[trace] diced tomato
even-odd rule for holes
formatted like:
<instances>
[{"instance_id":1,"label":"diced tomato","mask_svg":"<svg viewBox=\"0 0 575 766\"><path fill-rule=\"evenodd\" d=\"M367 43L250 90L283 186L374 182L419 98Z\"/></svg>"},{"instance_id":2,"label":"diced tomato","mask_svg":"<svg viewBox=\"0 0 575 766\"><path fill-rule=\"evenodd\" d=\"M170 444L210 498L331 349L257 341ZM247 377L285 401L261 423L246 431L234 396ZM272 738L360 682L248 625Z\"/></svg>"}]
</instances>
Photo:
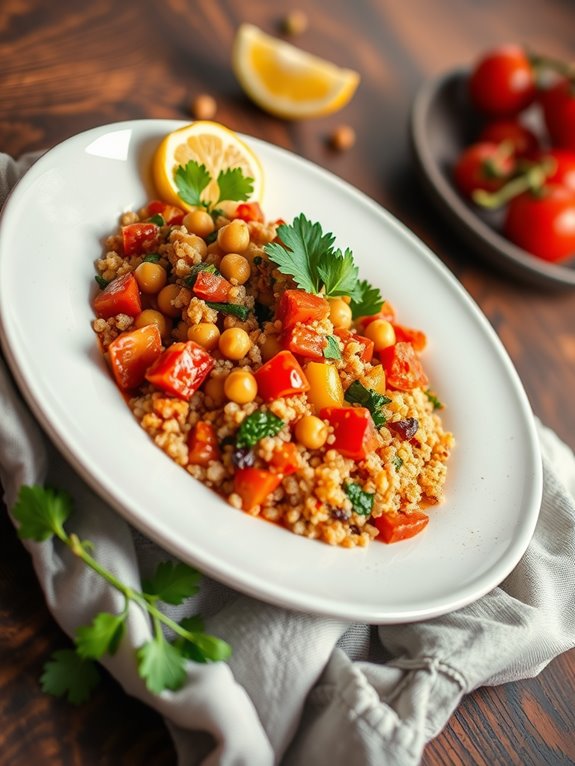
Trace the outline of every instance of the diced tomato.
<instances>
[{"instance_id":1,"label":"diced tomato","mask_svg":"<svg viewBox=\"0 0 575 766\"><path fill-rule=\"evenodd\" d=\"M283 347L298 355L309 359L320 360L324 359L323 352L327 345L326 337L321 335L311 328L301 324L298 324L293 327L282 334L281 341Z\"/></svg>"},{"instance_id":2,"label":"diced tomato","mask_svg":"<svg viewBox=\"0 0 575 766\"><path fill-rule=\"evenodd\" d=\"M119 387L123 390L133 389L140 385L145 379L145 373L162 352L162 345L160 332L156 324L152 324L134 330L121 333L116 339L111 342L108 348L109 359L114 377Z\"/></svg>"},{"instance_id":3,"label":"diced tomato","mask_svg":"<svg viewBox=\"0 0 575 766\"><path fill-rule=\"evenodd\" d=\"M258 393L264 401L270 401L282 397L302 393L309 390L309 384L299 363L292 353L287 349L276 354L254 373L258 387Z\"/></svg>"},{"instance_id":4,"label":"diced tomato","mask_svg":"<svg viewBox=\"0 0 575 766\"><path fill-rule=\"evenodd\" d=\"M123 254L126 256L138 255L148 251L157 244L160 229L158 225L150 222L140 222L127 225L121 227L123 243Z\"/></svg>"},{"instance_id":5,"label":"diced tomato","mask_svg":"<svg viewBox=\"0 0 575 766\"><path fill-rule=\"evenodd\" d=\"M380 351L380 357L386 372L387 385L398 390L410 390L428 385L428 379L425 373L421 362L412 344L406 341L400 341Z\"/></svg>"},{"instance_id":6,"label":"diced tomato","mask_svg":"<svg viewBox=\"0 0 575 766\"><path fill-rule=\"evenodd\" d=\"M369 409L361 407L325 407L320 412L320 418L328 420L334 431L335 441L331 446L345 457L355 460L363 460L368 454L376 449L378 445L377 433Z\"/></svg>"},{"instance_id":7,"label":"diced tomato","mask_svg":"<svg viewBox=\"0 0 575 766\"><path fill-rule=\"evenodd\" d=\"M364 336L349 331L344 329L335 329L334 332L345 344L352 340L364 345L364 350L360 355L360 359L364 362L371 362L374 351L374 342L370 339Z\"/></svg>"},{"instance_id":8,"label":"diced tomato","mask_svg":"<svg viewBox=\"0 0 575 766\"><path fill-rule=\"evenodd\" d=\"M192 341L174 343L165 350L148 370L145 377L148 381L162 390L183 399L189 399L202 383L214 366L214 359L204 348Z\"/></svg>"},{"instance_id":9,"label":"diced tomato","mask_svg":"<svg viewBox=\"0 0 575 766\"><path fill-rule=\"evenodd\" d=\"M205 271L200 271L198 274L192 289L195 295L203 300L217 302L227 302L230 290L232 285L222 276Z\"/></svg>"},{"instance_id":10,"label":"diced tomato","mask_svg":"<svg viewBox=\"0 0 575 766\"><path fill-rule=\"evenodd\" d=\"M300 465L299 452L296 445L292 442L282 442L280 446L275 449L270 460L270 465L276 472L285 476L296 472Z\"/></svg>"},{"instance_id":11,"label":"diced tomato","mask_svg":"<svg viewBox=\"0 0 575 766\"><path fill-rule=\"evenodd\" d=\"M264 216L261 208L258 202L251 202L249 203L240 203L237 207L233 217L241 219L247 222L254 221L264 223Z\"/></svg>"},{"instance_id":12,"label":"diced tomato","mask_svg":"<svg viewBox=\"0 0 575 766\"><path fill-rule=\"evenodd\" d=\"M219 459L220 455L219 447L215 430L213 424L207 421L200 420L196 424L190 431L188 437L189 459L189 463L196 465L207 466L211 461Z\"/></svg>"},{"instance_id":13,"label":"diced tomato","mask_svg":"<svg viewBox=\"0 0 575 766\"><path fill-rule=\"evenodd\" d=\"M321 321L329 315L329 305L326 299L320 296L311 294L301 290L286 290L281 296L277 312L277 318L281 320L284 331L289 329L298 323L308 324L317 320Z\"/></svg>"},{"instance_id":14,"label":"diced tomato","mask_svg":"<svg viewBox=\"0 0 575 766\"><path fill-rule=\"evenodd\" d=\"M256 506L262 504L265 500L279 485L282 479L281 475L276 473L252 467L237 469L234 476L234 491L242 498L242 507L244 511L250 511Z\"/></svg>"},{"instance_id":15,"label":"diced tomato","mask_svg":"<svg viewBox=\"0 0 575 766\"><path fill-rule=\"evenodd\" d=\"M370 520L380 532L376 538L386 543L392 543L413 537L424 529L427 525L429 521L429 517L425 513L418 511L414 511L410 513L397 512L384 514L378 518Z\"/></svg>"},{"instance_id":16,"label":"diced tomato","mask_svg":"<svg viewBox=\"0 0 575 766\"><path fill-rule=\"evenodd\" d=\"M94 299L94 308L95 312L99 317L106 318L122 313L132 317L136 316L142 311L139 288L134 274L130 272L111 281Z\"/></svg>"},{"instance_id":17,"label":"diced tomato","mask_svg":"<svg viewBox=\"0 0 575 766\"><path fill-rule=\"evenodd\" d=\"M384 319L390 322L395 321L396 313L393 305L386 300L382 305L380 311L375 314L358 318L358 322L364 330L372 321Z\"/></svg>"},{"instance_id":18,"label":"diced tomato","mask_svg":"<svg viewBox=\"0 0 575 766\"><path fill-rule=\"evenodd\" d=\"M155 215L161 215L167 225L180 225L183 221L186 212L180 208L159 200L151 200L146 207L146 217L151 217Z\"/></svg>"},{"instance_id":19,"label":"diced tomato","mask_svg":"<svg viewBox=\"0 0 575 766\"><path fill-rule=\"evenodd\" d=\"M398 341L407 341L411 343L416 351L419 352L423 351L427 343L427 339L425 334L423 331L398 324L394 322L391 322L394 328L396 339Z\"/></svg>"}]
</instances>

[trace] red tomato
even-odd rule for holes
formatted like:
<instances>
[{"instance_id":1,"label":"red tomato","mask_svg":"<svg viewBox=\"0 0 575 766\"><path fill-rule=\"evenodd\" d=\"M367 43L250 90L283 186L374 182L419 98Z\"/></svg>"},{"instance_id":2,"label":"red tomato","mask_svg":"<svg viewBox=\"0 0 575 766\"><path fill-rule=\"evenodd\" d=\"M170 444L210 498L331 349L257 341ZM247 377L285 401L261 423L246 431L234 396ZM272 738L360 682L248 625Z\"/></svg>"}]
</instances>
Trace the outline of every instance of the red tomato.
<instances>
[{"instance_id":1,"label":"red tomato","mask_svg":"<svg viewBox=\"0 0 575 766\"><path fill-rule=\"evenodd\" d=\"M406 341L398 341L393 345L383 349L380 353L382 364L386 372L387 385L398 390L411 390L418 387L424 387L428 385L428 380L420 360L412 344Z\"/></svg>"},{"instance_id":2,"label":"red tomato","mask_svg":"<svg viewBox=\"0 0 575 766\"><path fill-rule=\"evenodd\" d=\"M334 431L335 440L331 446L345 457L355 460L362 460L378 446L377 434L369 409L362 407L327 407L320 410L320 418L328 420Z\"/></svg>"},{"instance_id":3,"label":"red tomato","mask_svg":"<svg viewBox=\"0 0 575 766\"><path fill-rule=\"evenodd\" d=\"M536 256L547 261L556 262L563 260L575 254L575 191L566 187L557 185L547 185L538 193L526 192L516 197L510 201L504 223L504 233L513 243Z\"/></svg>"},{"instance_id":4,"label":"red tomato","mask_svg":"<svg viewBox=\"0 0 575 766\"><path fill-rule=\"evenodd\" d=\"M261 208L258 202L252 202L250 203L242 203L238 205L234 214L234 218L239 218L247 222L254 221L264 223L264 216Z\"/></svg>"},{"instance_id":5,"label":"red tomato","mask_svg":"<svg viewBox=\"0 0 575 766\"><path fill-rule=\"evenodd\" d=\"M379 533L376 539L381 540L386 543L392 543L413 537L424 529L427 525L429 521L429 517L424 513L419 511L415 511L410 513L387 513L371 521L379 531Z\"/></svg>"},{"instance_id":6,"label":"red tomato","mask_svg":"<svg viewBox=\"0 0 575 766\"><path fill-rule=\"evenodd\" d=\"M553 148L541 154L540 160L550 157L555 161L555 167L551 174L547 176L546 182L549 184L555 184L567 187L575 191L575 152L567 149Z\"/></svg>"},{"instance_id":7,"label":"red tomato","mask_svg":"<svg viewBox=\"0 0 575 766\"><path fill-rule=\"evenodd\" d=\"M309 390L309 384L300 365L292 353L288 350L284 350L275 355L254 373L258 387L258 393L266 402L282 397L302 393Z\"/></svg>"},{"instance_id":8,"label":"red tomato","mask_svg":"<svg viewBox=\"0 0 575 766\"><path fill-rule=\"evenodd\" d=\"M423 351L427 343L427 338L424 332L420 330L408 327L392 322L394 329L397 342L398 341L407 341L411 343L416 351L419 352Z\"/></svg>"},{"instance_id":9,"label":"red tomato","mask_svg":"<svg viewBox=\"0 0 575 766\"><path fill-rule=\"evenodd\" d=\"M282 334L281 341L283 348L287 349L293 353L308 359L323 360L324 358L323 352L327 345L326 337L321 335L311 328L301 324L298 324Z\"/></svg>"},{"instance_id":10,"label":"red tomato","mask_svg":"<svg viewBox=\"0 0 575 766\"><path fill-rule=\"evenodd\" d=\"M146 217L151 217L155 215L161 215L167 225L180 225L183 221L185 215L185 211L177 207L159 200L151 200L146 207Z\"/></svg>"},{"instance_id":11,"label":"red tomato","mask_svg":"<svg viewBox=\"0 0 575 766\"><path fill-rule=\"evenodd\" d=\"M513 146L515 155L519 157L533 157L537 152L540 146L538 137L529 129L523 125L518 120L510 119L505 120L499 120L489 123L481 132L478 139L479 142L486 142L500 144L505 141L510 142Z\"/></svg>"},{"instance_id":12,"label":"red tomato","mask_svg":"<svg viewBox=\"0 0 575 766\"><path fill-rule=\"evenodd\" d=\"M516 164L515 157L511 154L503 152L497 143L474 143L462 151L454 168L454 180L460 192L471 199L474 191L481 189L490 192L494 192L501 188L509 179L515 170Z\"/></svg>"},{"instance_id":13,"label":"red tomato","mask_svg":"<svg viewBox=\"0 0 575 766\"><path fill-rule=\"evenodd\" d=\"M234 491L242 498L242 509L245 511L250 511L256 506L261 504L281 483L282 477L280 474L252 467L237 469L234 476Z\"/></svg>"},{"instance_id":14,"label":"red tomato","mask_svg":"<svg viewBox=\"0 0 575 766\"><path fill-rule=\"evenodd\" d=\"M575 87L572 81L565 79L559 79L554 85L541 93L540 97L546 126L551 138L553 145L568 149L575 150Z\"/></svg>"},{"instance_id":15,"label":"red tomato","mask_svg":"<svg viewBox=\"0 0 575 766\"><path fill-rule=\"evenodd\" d=\"M219 447L215 430L213 424L209 422L200 420L196 424L190 431L188 436L189 462L194 465L208 466L211 461L219 459L220 455Z\"/></svg>"},{"instance_id":16,"label":"red tomato","mask_svg":"<svg viewBox=\"0 0 575 766\"><path fill-rule=\"evenodd\" d=\"M160 229L158 225L150 222L134 223L121 227L123 242L123 254L126 256L138 255L148 251L157 244L158 237Z\"/></svg>"},{"instance_id":17,"label":"red tomato","mask_svg":"<svg viewBox=\"0 0 575 766\"><path fill-rule=\"evenodd\" d=\"M282 321L283 330L288 330L300 321L305 324L318 320L324 320L329 314L329 305L326 299L318 295L314 295L301 290L286 290L282 295L280 299L277 311L277 318Z\"/></svg>"},{"instance_id":18,"label":"red tomato","mask_svg":"<svg viewBox=\"0 0 575 766\"><path fill-rule=\"evenodd\" d=\"M191 341L174 343L165 350L148 370L145 376L148 381L165 392L183 399L189 399L202 383L214 366L214 360L209 353L199 345Z\"/></svg>"},{"instance_id":19,"label":"red tomato","mask_svg":"<svg viewBox=\"0 0 575 766\"><path fill-rule=\"evenodd\" d=\"M200 271L197 276L192 289L195 295L203 300L215 302L227 302L230 290L232 285L222 276L205 271Z\"/></svg>"},{"instance_id":20,"label":"red tomato","mask_svg":"<svg viewBox=\"0 0 575 766\"><path fill-rule=\"evenodd\" d=\"M119 387L123 390L134 389L144 381L146 371L160 355L162 351L162 344L159 330L156 325L148 325L131 331L121 333L108 347L108 356L114 377Z\"/></svg>"},{"instance_id":21,"label":"red tomato","mask_svg":"<svg viewBox=\"0 0 575 766\"><path fill-rule=\"evenodd\" d=\"M136 316L142 311L139 288L134 274L130 272L111 281L94 299L94 308L95 312L99 317L106 318L122 313L132 317Z\"/></svg>"},{"instance_id":22,"label":"red tomato","mask_svg":"<svg viewBox=\"0 0 575 766\"><path fill-rule=\"evenodd\" d=\"M364 348L363 352L360 355L360 359L364 362L371 362L374 351L374 343L371 339L344 329L335 329L334 334L340 338L346 344L352 341L362 344Z\"/></svg>"},{"instance_id":23,"label":"red tomato","mask_svg":"<svg viewBox=\"0 0 575 766\"><path fill-rule=\"evenodd\" d=\"M486 53L477 63L473 69L469 81L469 91L472 102L477 109L491 116L511 116L517 114L531 104L536 94L535 80L532 66L522 48L516 45L507 45Z\"/></svg>"}]
</instances>

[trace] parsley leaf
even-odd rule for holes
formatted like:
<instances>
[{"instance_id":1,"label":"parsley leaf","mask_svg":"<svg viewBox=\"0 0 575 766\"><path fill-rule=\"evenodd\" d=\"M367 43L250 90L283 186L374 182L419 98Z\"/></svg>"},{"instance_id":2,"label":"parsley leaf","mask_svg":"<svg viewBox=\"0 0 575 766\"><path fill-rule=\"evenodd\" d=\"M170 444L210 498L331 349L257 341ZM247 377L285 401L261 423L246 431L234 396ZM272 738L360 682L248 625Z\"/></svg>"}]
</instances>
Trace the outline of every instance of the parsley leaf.
<instances>
[{"instance_id":1,"label":"parsley leaf","mask_svg":"<svg viewBox=\"0 0 575 766\"><path fill-rule=\"evenodd\" d=\"M176 646L172 645L166 640L161 632L157 632L156 636L151 640L145 643L137 650L136 654L140 676L145 680L147 688L153 693L159 693L166 689L175 690L181 687L186 677L185 658Z\"/></svg>"},{"instance_id":2,"label":"parsley leaf","mask_svg":"<svg viewBox=\"0 0 575 766\"><path fill-rule=\"evenodd\" d=\"M95 275L95 281L96 281L98 285L102 290L106 288L110 282L104 278L100 275Z\"/></svg>"},{"instance_id":3,"label":"parsley leaf","mask_svg":"<svg viewBox=\"0 0 575 766\"><path fill-rule=\"evenodd\" d=\"M386 423L386 417L383 411L383 406L391 402L390 398L364 386L356 379L347 389L344 396L345 400L353 404L357 403L369 410L376 427L379 428Z\"/></svg>"},{"instance_id":4,"label":"parsley leaf","mask_svg":"<svg viewBox=\"0 0 575 766\"><path fill-rule=\"evenodd\" d=\"M184 279L184 284L189 287L193 287L197 278L198 274L203 271L212 274L219 275L219 271L214 264L208 264L203 262L192 266L189 276Z\"/></svg>"},{"instance_id":5,"label":"parsley leaf","mask_svg":"<svg viewBox=\"0 0 575 766\"><path fill-rule=\"evenodd\" d=\"M146 595L153 596L166 603L174 605L179 605L187 598L198 592L200 576L199 572L191 567L181 562L164 561L159 563L151 579L143 582L143 588Z\"/></svg>"},{"instance_id":6,"label":"parsley leaf","mask_svg":"<svg viewBox=\"0 0 575 766\"><path fill-rule=\"evenodd\" d=\"M432 404L434 410L440 410L444 408L444 405L430 389L428 389L424 392L428 399Z\"/></svg>"},{"instance_id":7,"label":"parsley leaf","mask_svg":"<svg viewBox=\"0 0 575 766\"><path fill-rule=\"evenodd\" d=\"M151 223L153 223L161 227L165 225L165 221L162 215L158 214L156 214L152 216L147 220Z\"/></svg>"},{"instance_id":8,"label":"parsley leaf","mask_svg":"<svg viewBox=\"0 0 575 766\"><path fill-rule=\"evenodd\" d=\"M253 192L254 179L244 176L242 169L238 167L234 168L230 168L220 171L217 178L217 182L219 189L219 196L216 204L224 200L243 201L247 200Z\"/></svg>"},{"instance_id":9,"label":"parsley leaf","mask_svg":"<svg viewBox=\"0 0 575 766\"><path fill-rule=\"evenodd\" d=\"M341 360L342 357L338 341L336 337L331 335L326 336L327 345L323 350L323 354L324 358L329 359Z\"/></svg>"},{"instance_id":10,"label":"parsley leaf","mask_svg":"<svg viewBox=\"0 0 575 766\"><path fill-rule=\"evenodd\" d=\"M105 612L97 614L90 626L84 626L77 629L75 638L77 655L85 659L99 659L107 652L111 654L115 654L123 635L125 619L128 613L124 612L118 615Z\"/></svg>"},{"instance_id":11,"label":"parsley leaf","mask_svg":"<svg viewBox=\"0 0 575 766\"><path fill-rule=\"evenodd\" d=\"M235 316L244 321L247 319L250 311L248 307L240 304L225 303L206 301L206 304L211 308L226 314Z\"/></svg>"},{"instance_id":12,"label":"parsley leaf","mask_svg":"<svg viewBox=\"0 0 575 766\"><path fill-rule=\"evenodd\" d=\"M86 701L90 696L92 691L100 681L100 676L96 664L91 660L82 659L72 648L54 652L50 660L46 664L40 680L43 691L58 697L66 696L69 702L76 705Z\"/></svg>"},{"instance_id":13,"label":"parsley leaf","mask_svg":"<svg viewBox=\"0 0 575 766\"><path fill-rule=\"evenodd\" d=\"M261 410L257 410L243 420L237 432L236 439L236 447L240 449L246 447L252 447L261 439L268 436L273 436L277 435L284 425L284 421L269 411Z\"/></svg>"},{"instance_id":14,"label":"parsley leaf","mask_svg":"<svg viewBox=\"0 0 575 766\"><path fill-rule=\"evenodd\" d=\"M160 261L161 257L159 253L147 253L143 258L143 262L157 263Z\"/></svg>"},{"instance_id":15,"label":"parsley leaf","mask_svg":"<svg viewBox=\"0 0 575 766\"><path fill-rule=\"evenodd\" d=\"M37 486L29 486L23 485L20 489L17 501L12 511L14 517L20 524L18 532L21 539L30 539L40 542L45 541L55 534L59 537L66 536L62 526L72 511L72 502L70 497L67 493L54 491L50 489Z\"/></svg>"},{"instance_id":16,"label":"parsley leaf","mask_svg":"<svg viewBox=\"0 0 575 766\"><path fill-rule=\"evenodd\" d=\"M361 316L370 316L379 312L384 302L379 288L373 286L365 280L361 280L356 284L356 289L351 299L352 318L356 319Z\"/></svg>"},{"instance_id":17,"label":"parsley leaf","mask_svg":"<svg viewBox=\"0 0 575 766\"><path fill-rule=\"evenodd\" d=\"M181 199L191 205L198 206L204 204L201 200L201 194L211 181L211 177L208 171L204 165L199 163L194 160L191 160L184 166L179 165L174 174L174 179Z\"/></svg>"},{"instance_id":18,"label":"parsley leaf","mask_svg":"<svg viewBox=\"0 0 575 766\"><path fill-rule=\"evenodd\" d=\"M354 512L359 515L370 516L372 511L375 495L374 493L365 492L358 483L350 482L345 485L344 490L351 501Z\"/></svg>"},{"instance_id":19,"label":"parsley leaf","mask_svg":"<svg viewBox=\"0 0 575 766\"><path fill-rule=\"evenodd\" d=\"M326 295L332 297L346 295L352 296L357 287L358 279L358 269L353 260L353 254L348 248L343 255L340 249L334 251L330 251L323 254L318 263L317 272L324 285Z\"/></svg>"},{"instance_id":20,"label":"parsley leaf","mask_svg":"<svg viewBox=\"0 0 575 766\"><path fill-rule=\"evenodd\" d=\"M402 466L404 461L403 460L400 456L397 455L392 458L392 463L397 471L399 471Z\"/></svg>"}]
</instances>

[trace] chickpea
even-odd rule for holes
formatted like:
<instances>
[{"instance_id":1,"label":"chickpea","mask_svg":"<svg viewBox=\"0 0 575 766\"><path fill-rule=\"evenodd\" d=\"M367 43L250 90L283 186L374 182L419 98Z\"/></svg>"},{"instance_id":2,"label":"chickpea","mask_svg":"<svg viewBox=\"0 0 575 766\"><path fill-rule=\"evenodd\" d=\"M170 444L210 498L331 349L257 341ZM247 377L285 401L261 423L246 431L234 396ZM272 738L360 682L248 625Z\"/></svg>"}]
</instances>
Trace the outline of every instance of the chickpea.
<instances>
[{"instance_id":1,"label":"chickpea","mask_svg":"<svg viewBox=\"0 0 575 766\"><path fill-rule=\"evenodd\" d=\"M225 381L228 377L226 376L219 375L210 377L205 383L203 388L205 395L211 399L214 407L220 407L224 405L226 398L224 390Z\"/></svg>"},{"instance_id":2,"label":"chickpea","mask_svg":"<svg viewBox=\"0 0 575 766\"><path fill-rule=\"evenodd\" d=\"M330 313L329 317L335 329L349 329L352 322L352 312L350 306L341 298L334 298L329 300Z\"/></svg>"},{"instance_id":3,"label":"chickpea","mask_svg":"<svg viewBox=\"0 0 575 766\"><path fill-rule=\"evenodd\" d=\"M337 151L345 151L351 149L355 143L356 139L356 135L355 131L351 126L343 124L338 126L332 133L329 138L330 147Z\"/></svg>"},{"instance_id":4,"label":"chickpea","mask_svg":"<svg viewBox=\"0 0 575 766\"><path fill-rule=\"evenodd\" d=\"M188 244L200 254L202 261L207 254L207 245L205 241L199 236L195 234L190 234L188 240Z\"/></svg>"},{"instance_id":5,"label":"chickpea","mask_svg":"<svg viewBox=\"0 0 575 766\"><path fill-rule=\"evenodd\" d=\"M160 290L157 296L157 300L158 308L167 316L174 318L180 316L182 309L174 306L172 303L179 294L182 288L176 284L169 284Z\"/></svg>"},{"instance_id":6,"label":"chickpea","mask_svg":"<svg viewBox=\"0 0 575 766\"><path fill-rule=\"evenodd\" d=\"M246 250L250 241L250 234L248 226L246 222L240 219L234 219L228 224L219 229L217 240L219 247L226 253L240 253Z\"/></svg>"},{"instance_id":7,"label":"chickpea","mask_svg":"<svg viewBox=\"0 0 575 766\"><path fill-rule=\"evenodd\" d=\"M251 341L247 332L240 328L235 327L224 330L219 339L219 350L225 358L236 361L240 360L247 354L251 347Z\"/></svg>"},{"instance_id":8,"label":"chickpea","mask_svg":"<svg viewBox=\"0 0 575 766\"><path fill-rule=\"evenodd\" d=\"M210 94L202 93L197 96L193 101L191 105L191 110L192 114L196 120L212 120L216 114L217 108L217 102Z\"/></svg>"},{"instance_id":9,"label":"chickpea","mask_svg":"<svg viewBox=\"0 0 575 766\"><path fill-rule=\"evenodd\" d=\"M211 215L207 211L198 209L191 212L187 213L182 222L189 232L205 239L210 234L214 231L215 225Z\"/></svg>"},{"instance_id":10,"label":"chickpea","mask_svg":"<svg viewBox=\"0 0 575 766\"><path fill-rule=\"evenodd\" d=\"M167 272L160 264L144 261L135 269L134 275L141 291L146 294L157 294L165 285L167 281Z\"/></svg>"},{"instance_id":11,"label":"chickpea","mask_svg":"<svg viewBox=\"0 0 575 766\"><path fill-rule=\"evenodd\" d=\"M172 325L170 320L160 312L154 309L145 309L134 319L134 327L139 328L154 324L157 326L161 336L164 340L168 338L171 331Z\"/></svg>"},{"instance_id":12,"label":"chickpea","mask_svg":"<svg viewBox=\"0 0 575 766\"><path fill-rule=\"evenodd\" d=\"M260 347L263 361L267 361L278 353L283 350L277 335L267 335L263 343Z\"/></svg>"},{"instance_id":13,"label":"chickpea","mask_svg":"<svg viewBox=\"0 0 575 766\"><path fill-rule=\"evenodd\" d=\"M396 340L395 333L393 326L388 320L373 320L366 328L363 335L374 342L374 350L377 352L395 344Z\"/></svg>"},{"instance_id":14,"label":"chickpea","mask_svg":"<svg viewBox=\"0 0 575 766\"><path fill-rule=\"evenodd\" d=\"M296 438L301 445L308 449L319 449L325 444L328 434L328 428L324 421L317 417L312 415L304 415L297 423L295 427L295 434Z\"/></svg>"},{"instance_id":15,"label":"chickpea","mask_svg":"<svg viewBox=\"0 0 575 766\"><path fill-rule=\"evenodd\" d=\"M218 344L220 336L220 332L216 324L206 322L202 322L190 327L187 332L187 339L193 341L200 345L208 351L212 351Z\"/></svg>"},{"instance_id":16,"label":"chickpea","mask_svg":"<svg viewBox=\"0 0 575 766\"><path fill-rule=\"evenodd\" d=\"M219 269L223 276L230 281L234 280L237 284L242 285L248 280L251 275L251 270L249 262L244 256L236 253L227 253L222 259L220 263Z\"/></svg>"},{"instance_id":17,"label":"chickpea","mask_svg":"<svg viewBox=\"0 0 575 766\"><path fill-rule=\"evenodd\" d=\"M253 374L247 370L235 369L226 377L224 384L224 393L229 400L241 405L246 404L253 401L257 394L257 383Z\"/></svg>"}]
</instances>

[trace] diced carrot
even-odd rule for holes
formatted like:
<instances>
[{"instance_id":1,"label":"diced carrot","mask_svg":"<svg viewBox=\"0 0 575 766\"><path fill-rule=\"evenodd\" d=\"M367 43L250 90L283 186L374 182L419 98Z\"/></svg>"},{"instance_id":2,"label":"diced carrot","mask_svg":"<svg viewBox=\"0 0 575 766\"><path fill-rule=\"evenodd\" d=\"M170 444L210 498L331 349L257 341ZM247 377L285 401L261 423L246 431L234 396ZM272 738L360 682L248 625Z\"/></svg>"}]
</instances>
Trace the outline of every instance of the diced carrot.
<instances>
[{"instance_id":1,"label":"diced carrot","mask_svg":"<svg viewBox=\"0 0 575 766\"><path fill-rule=\"evenodd\" d=\"M283 475L289 475L296 472L300 465L299 451L293 442L282 442L280 446L273 451L270 464L274 471Z\"/></svg>"},{"instance_id":2,"label":"diced carrot","mask_svg":"<svg viewBox=\"0 0 575 766\"><path fill-rule=\"evenodd\" d=\"M392 543L413 537L424 529L427 525L429 521L429 517L425 513L418 511L407 513L400 512L386 513L371 521L379 531L377 539L387 543Z\"/></svg>"},{"instance_id":3,"label":"diced carrot","mask_svg":"<svg viewBox=\"0 0 575 766\"><path fill-rule=\"evenodd\" d=\"M142 311L139 288L134 274L130 272L113 280L95 297L93 305L95 312L99 317L106 318L122 313L132 317L136 316Z\"/></svg>"},{"instance_id":4,"label":"diced carrot","mask_svg":"<svg viewBox=\"0 0 575 766\"><path fill-rule=\"evenodd\" d=\"M234 477L234 491L242 498L242 507L244 511L250 511L255 507L262 504L265 500L279 485L282 479L281 475L276 473L252 467L236 470Z\"/></svg>"},{"instance_id":5,"label":"diced carrot","mask_svg":"<svg viewBox=\"0 0 575 766\"><path fill-rule=\"evenodd\" d=\"M196 465L207 466L211 461L219 459L220 455L219 447L215 430L213 424L207 421L199 420L189 433L188 439L189 457L189 463Z\"/></svg>"},{"instance_id":6,"label":"diced carrot","mask_svg":"<svg viewBox=\"0 0 575 766\"><path fill-rule=\"evenodd\" d=\"M108 348L108 356L114 377L119 387L123 390L134 389L144 381L146 371L160 355L162 351L162 345L160 333L157 325L153 324L122 333L114 340L110 344Z\"/></svg>"}]
</instances>

